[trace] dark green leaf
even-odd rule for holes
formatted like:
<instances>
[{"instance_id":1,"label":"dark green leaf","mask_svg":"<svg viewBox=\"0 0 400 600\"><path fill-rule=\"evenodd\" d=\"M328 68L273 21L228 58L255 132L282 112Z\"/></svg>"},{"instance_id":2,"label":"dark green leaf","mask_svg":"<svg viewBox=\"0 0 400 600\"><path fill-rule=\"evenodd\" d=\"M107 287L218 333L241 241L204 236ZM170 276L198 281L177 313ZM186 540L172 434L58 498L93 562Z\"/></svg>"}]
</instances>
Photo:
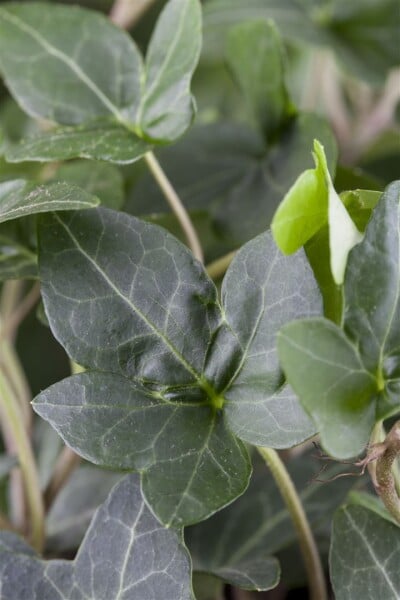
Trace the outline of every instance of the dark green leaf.
<instances>
[{"instance_id":1,"label":"dark green leaf","mask_svg":"<svg viewBox=\"0 0 400 600\"><path fill-rule=\"evenodd\" d=\"M147 507L142 497L137 476L129 476L115 487L106 501L96 513L74 562L61 560L43 561L21 540L13 534L2 533L0 537L0 569L2 597L12 600L68 600L72 598L92 600L127 600L131 598L150 600L157 598L170 598L176 600L192 600L190 557L182 544L181 533L163 528Z\"/></svg>"},{"instance_id":2,"label":"dark green leaf","mask_svg":"<svg viewBox=\"0 0 400 600\"><path fill-rule=\"evenodd\" d=\"M102 120L79 126L59 128L24 140L20 143L6 147L6 157L9 162L18 162L30 160L43 162L57 160L67 160L73 158L84 158L107 161L119 164L127 164L137 161L152 147L122 126L106 120Z\"/></svg>"},{"instance_id":3,"label":"dark green leaf","mask_svg":"<svg viewBox=\"0 0 400 600\"><path fill-rule=\"evenodd\" d=\"M339 509L334 519L330 560L330 570L332 583L337 600L353 600L358 597L367 600L374 600L381 598L387 600L398 600L400 593L400 530L398 526L382 518L374 511L369 510L363 506L351 505Z\"/></svg>"},{"instance_id":4,"label":"dark green leaf","mask_svg":"<svg viewBox=\"0 0 400 600\"><path fill-rule=\"evenodd\" d=\"M134 469L144 471L143 484L145 493L152 507L164 522L176 526L182 522L191 523L207 516L244 491L249 473L248 460L244 448L224 426L221 417L216 415L205 405L186 397L191 390L165 394L164 400L161 393L152 393L131 383L126 379L116 375L87 372L68 379L51 387L36 398L34 408L44 418L50 421L66 442L87 459L93 462L120 469ZM174 403L167 397L174 397Z\"/></svg>"},{"instance_id":5,"label":"dark green leaf","mask_svg":"<svg viewBox=\"0 0 400 600\"><path fill-rule=\"evenodd\" d=\"M279 34L273 22L262 21L244 23L237 26L229 32L226 51L228 63L246 99L252 116L268 140L285 124L294 111L289 99L284 80L283 49Z\"/></svg>"},{"instance_id":6,"label":"dark green leaf","mask_svg":"<svg viewBox=\"0 0 400 600\"><path fill-rule=\"evenodd\" d=\"M64 183L52 183L41 185L30 183L24 180L14 180L0 183L0 223L33 214L52 211L73 210L97 207L99 203L99 199L74 185Z\"/></svg>"},{"instance_id":7,"label":"dark green leaf","mask_svg":"<svg viewBox=\"0 0 400 600\"><path fill-rule=\"evenodd\" d=\"M297 536L292 524L291 518L282 500L273 478L264 465L256 462L253 476L248 489L236 502L208 520L186 530L185 534L194 564L194 569L203 572L209 572L238 586L250 589L267 589L275 586L279 577L279 565L274 555L290 548L297 543ZM350 487L354 485L354 481L349 478L342 478L328 485L310 481L318 474L319 466L318 461L308 456L302 456L288 462L288 468L297 490L315 535L326 537L325 531L329 528L333 512L344 499ZM335 476L344 468L334 464L324 473L327 478Z\"/></svg>"},{"instance_id":8,"label":"dark green leaf","mask_svg":"<svg viewBox=\"0 0 400 600\"><path fill-rule=\"evenodd\" d=\"M158 140L171 141L182 135L191 123L194 116L194 104L190 91L190 81L199 58L201 46L201 8L198 0L170 0L161 14L151 39L146 55L144 83L140 105L136 117L136 122L147 138Z\"/></svg>"},{"instance_id":9,"label":"dark green leaf","mask_svg":"<svg viewBox=\"0 0 400 600\"><path fill-rule=\"evenodd\" d=\"M315 433L315 426L304 412L290 388L284 385L284 377L279 365L276 349L276 335L283 324L297 316L309 316L321 314L321 301L319 292L304 253L300 252L293 257L287 258L277 248L270 233L264 233L246 244L238 253L229 268L223 282L222 293L224 311L227 322L237 339L241 355L237 365L233 368L224 393L227 401L226 412L229 425L240 438L253 444L276 447L287 447L297 444ZM222 340L220 352L227 353Z\"/></svg>"},{"instance_id":10,"label":"dark green leaf","mask_svg":"<svg viewBox=\"0 0 400 600\"><path fill-rule=\"evenodd\" d=\"M87 219L84 213L76 213L73 219L55 215L42 223L40 238L42 291L47 314L54 333L77 363L106 373L90 372L65 380L42 393L35 401L35 410L50 422L73 448L91 461L111 467L142 470L145 493L162 521L175 525L204 518L242 493L247 485L250 470L246 449L225 427L221 415L214 411L222 401L203 373L208 362L211 342L222 320L215 287L187 249L163 230L125 215L102 209Z\"/></svg>"},{"instance_id":11,"label":"dark green leaf","mask_svg":"<svg viewBox=\"0 0 400 600\"><path fill-rule=\"evenodd\" d=\"M125 121L124 111L131 110L138 103L142 68L141 57L132 40L128 35L111 24L109 20L100 14L76 7L32 2L28 3L7 3L0 6L0 69L10 90L25 111L32 116L46 118L62 124L77 124L100 117L112 116L119 122Z\"/></svg>"}]
</instances>

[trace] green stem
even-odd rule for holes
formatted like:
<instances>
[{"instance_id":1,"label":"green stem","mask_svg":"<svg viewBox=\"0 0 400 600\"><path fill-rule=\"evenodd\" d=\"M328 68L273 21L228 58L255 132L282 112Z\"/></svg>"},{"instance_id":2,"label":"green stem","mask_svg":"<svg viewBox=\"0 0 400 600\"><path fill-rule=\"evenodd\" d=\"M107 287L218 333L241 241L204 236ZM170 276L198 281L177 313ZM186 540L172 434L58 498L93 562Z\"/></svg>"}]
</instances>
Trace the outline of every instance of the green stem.
<instances>
[{"instance_id":1,"label":"green stem","mask_svg":"<svg viewBox=\"0 0 400 600\"><path fill-rule=\"evenodd\" d=\"M328 598L324 574L320 558L314 538L303 507L293 483L284 465L277 452L270 448L258 447L259 452L269 467L289 512L298 536L300 548L302 553L304 563L308 577L311 600L327 600Z\"/></svg>"},{"instance_id":2,"label":"green stem","mask_svg":"<svg viewBox=\"0 0 400 600\"><path fill-rule=\"evenodd\" d=\"M208 274L212 279L216 280L221 278L225 273L233 259L236 254L236 251L232 251L224 256L210 263L206 268Z\"/></svg>"},{"instance_id":3,"label":"green stem","mask_svg":"<svg viewBox=\"0 0 400 600\"><path fill-rule=\"evenodd\" d=\"M18 403L13 390L3 371L0 368L0 403L2 411L2 416L7 426L7 430L12 434L18 457L19 464L24 482L27 502L31 519L31 528L32 544L39 552L42 550L44 539L44 506L40 488L40 484L34 457L23 422L22 416L18 408Z\"/></svg>"},{"instance_id":4,"label":"green stem","mask_svg":"<svg viewBox=\"0 0 400 600\"><path fill-rule=\"evenodd\" d=\"M160 164L152 152L145 153L145 159L151 172L158 184L172 210L179 222L187 240L188 245L197 259L203 263L203 251L196 231L186 210L171 183L164 172Z\"/></svg>"}]
</instances>

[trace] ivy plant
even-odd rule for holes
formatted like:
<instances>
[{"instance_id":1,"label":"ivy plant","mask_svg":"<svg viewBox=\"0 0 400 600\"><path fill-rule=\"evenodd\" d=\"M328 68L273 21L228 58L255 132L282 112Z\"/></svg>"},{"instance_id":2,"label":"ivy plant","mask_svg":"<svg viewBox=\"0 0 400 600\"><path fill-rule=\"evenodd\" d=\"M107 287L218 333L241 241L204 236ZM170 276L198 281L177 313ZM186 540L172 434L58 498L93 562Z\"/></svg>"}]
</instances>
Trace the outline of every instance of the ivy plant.
<instances>
[{"instance_id":1,"label":"ivy plant","mask_svg":"<svg viewBox=\"0 0 400 600\"><path fill-rule=\"evenodd\" d=\"M281 586L282 594L307 586L311 600L338 600L400 598L399 562L400 556L400 186L391 167L376 169L373 143L363 159L363 143L398 134L390 85L382 92L384 77L397 61L392 44L398 32L392 1L295 3L179 0L137 3L105 1L74 6L52 2L0 2L0 192L0 600L218 600L235 597L240 588L256 594ZM365 94L362 108L357 99L372 84L380 89L382 105L392 107L381 132L375 112L368 127L356 122L351 140L342 124L353 125L345 101L361 113L378 92ZM339 66L325 53L321 63L313 45L331 48ZM331 95L343 113L332 109ZM365 171L353 168L358 158Z\"/></svg>"}]
</instances>

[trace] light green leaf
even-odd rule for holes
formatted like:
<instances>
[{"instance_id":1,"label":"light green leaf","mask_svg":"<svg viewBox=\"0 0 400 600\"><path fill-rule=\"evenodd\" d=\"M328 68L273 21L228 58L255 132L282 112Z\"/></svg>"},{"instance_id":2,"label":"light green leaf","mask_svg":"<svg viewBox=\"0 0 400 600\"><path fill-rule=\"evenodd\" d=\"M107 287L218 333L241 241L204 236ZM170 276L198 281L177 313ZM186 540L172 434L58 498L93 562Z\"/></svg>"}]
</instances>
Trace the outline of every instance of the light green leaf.
<instances>
[{"instance_id":1,"label":"light green leaf","mask_svg":"<svg viewBox=\"0 0 400 600\"><path fill-rule=\"evenodd\" d=\"M77 124L100 117L113 116L118 123L125 120L123 112L140 101L140 82L142 75L142 59L131 38L101 14L76 7L32 2L28 3L5 3L0 8L0 70L10 91L30 116L45 118L63 124Z\"/></svg>"},{"instance_id":2,"label":"light green leaf","mask_svg":"<svg viewBox=\"0 0 400 600\"><path fill-rule=\"evenodd\" d=\"M41 185L30 183L24 180L14 180L0 183L0 223L33 214L61 210L72 210L90 208L98 206L99 202L98 198L73 185L65 183L52 183Z\"/></svg>"},{"instance_id":3,"label":"light green leaf","mask_svg":"<svg viewBox=\"0 0 400 600\"><path fill-rule=\"evenodd\" d=\"M66 160L74 158L84 158L98 160L102 160L119 164L130 164L141 158L152 147L123 126L104 120L101 120L74 127L63 127L25 139L17 144L6 146L6 157L11 163L25 161L38 161L42 162L60 160Z\"/></svg>"},{"instance_id":4,"label":"light green leaf","mask_svg":"<svg viewBox=\"0 0 400 600\"><path fill-rule=\"evenodd\" d=\"M278 348L280 361L290 383L299 397L305 409L311 414L317 425L325 449L332 455L338 458L359 455L367 442L375 420L375 403L371 402L372 396L378 392L376 380L366 369L356 349L346 337L342 330L326 319L308 319L291 323L283 327L278 337Z\"/></svg>"},{"instance_id":5,"label":"light green leaf","mask_svg":"<svg viewBox=\"0 0 400 600\"><path fill-rule=\"evenodd\" d=\"M93 370L66 380L41 393L34 402L34 409L54 426L66 442L87 459L109 467L143 471L143 488L152 507L163 521L175 526L205 518L242 493L247 485L251 470L245 447L226 429L219 409L222 403L218 395L218 381L212 382L203 372L210 359L210 346L222 319L215 288L202 267L185 247L161 229L123 214L101 209L87 219L84 213L76 213L73 219L55 215L42 222L40 233L41 275L43 298L52 331L76 362ZM221 370L230 357L229 351L221 360Z\"/></svg>"},{"instance_id":6,"label":"light green leaf","mask_svg":"<svg viewBox=\"0 0 400 600\"><path fill-rule=\"evenodd\" d=\"M92 600L127 600L131 598L150 600L163 597L179 600L193 600L190 557L182 542L182 534L162 527L147 507L142 497L137 476L128 476L114 488L105 503L99 508L94 517L80 549L74 561L56 560L42 561L27 544L13 534L3 532L0 536L0 571L2 596L10 600L31 600L35 598L42 600L68 600L72 598Z\"/></svg>"},{"instance_id":7,"label":"light green leaf","mask_svg":"<svg viewBox=\"0 0 400 600\"><path fill-rule=\"evenodd\" d=\"M278 246L286 253L292 253L302 246L328 222L329 228L329 242L331 271L335 282L338 286L343 283L348 254L352 247L361 241L362 236L355 226L334 188L328 168L324 150L318 141L314 139L314 158L316 166L314 170L304 171L286 195L275 214L272 223L271 228Z\"/></svg>"},{"instance_id":8,"label":"light green leaf","mask_svg":"<svg viewBox=\"0 0 400 600\"><path fill-rule=\"evenodd\" d=\"M144 81L140 106L136 118L139 127L146 137L154 140L171 141L182 135L194 118L194 101L190 92L190 81L199 59L202 38L201 29L201 7L198 0L170 0L166 5L158 20L149 45L146 56Z\"/></svg>"},{"instance_id":9,"label":"light green leaf","mask_svg":"<svg viewBox=\"0 0 400 600\"><path fill-rule=\"evenodd\" d=\"M294 112L285 86L282 42L277 29L273 22L256 21L239 24L228 33L226 53L228 64L246 99L252 116L268 140L274 136Z\"/></svg>"},{"instance_id":10,"label":"light green leaf","mask_svg":"<svg viewBox=\"0 0 400 600\"><path fill-rule=\"evenodd\" d=\"M237 501L206 521L185 530L185 535L192 557L195 571L212 573L234 585L248 589L270 589L277 584L280 568L275 556L297 545L298 540L290 516L273 479L265 465L255 461L254 473L248 489ZM345 498L348 491L355 483L351 478L341 478L327 486L311 480L318 475L319 466L317 461L309 456L304 456L288 461L287 466L315 536L319 540L327 538L333 512ZM333 477L343 470L343 466L335 465L326 470L326 478Z\"/></svg>"},{"instance_id":11,"label":"light green leaf","mask_svg":"<svg viewBox=\"0 0 400 600\"><path fill-rule=\"evenodd\" d=\"M330 557L330 572L336 600L353 600L358 597L367 600L375 600L381 598L387 600L398 600L400 596L400 530L398 526L382 518L377 514L363 506L351 505L339 509L335 517L333 527Z\"/></svg>"},{"instance_id":12,"label":"light green leaf","mask_svg":"<svg viewBox=\"0 0 400 600\"><path fill-rule=\"evenodd\" d=\"M321 301L319 291L303 251L288 259L277 248L270 233L265 233L250 241L240 250L231 264L223 281L222 292L223 305L226 321L236 337L240 350L240 358L231 368L230 377L225 386L226 409L227 421L232 430L242 439L256 445L279 447L290 447L315 434L315 426L304 412L293 393L284 383L284 377L279 365L276 349L276 335L283 324L297 316L310 317L321 313ZM227 353L222 339L220 352Z\"/></svg>"},{"instance_id":13,"label":"light green leaf","mask_svg":"<svg viewBox=\"0 0 400 600\"><path fill-rule=\"evenodd\" d=\"M58 169L54 177L55 180L69 183L79 187L100 200L102 205L115 209L120 209L124 202L124 183L122 175L119 169L115 166L107 163L83 160L79 161L75 161L64 164Z\"/></svg>"}]
</instances>

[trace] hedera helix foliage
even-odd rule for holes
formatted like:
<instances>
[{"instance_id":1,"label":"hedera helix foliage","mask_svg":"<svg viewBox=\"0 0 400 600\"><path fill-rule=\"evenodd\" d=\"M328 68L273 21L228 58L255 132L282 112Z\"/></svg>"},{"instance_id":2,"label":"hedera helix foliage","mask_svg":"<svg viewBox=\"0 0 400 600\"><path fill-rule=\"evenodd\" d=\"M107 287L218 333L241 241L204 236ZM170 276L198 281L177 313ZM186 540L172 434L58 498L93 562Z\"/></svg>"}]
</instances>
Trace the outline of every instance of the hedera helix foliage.
<instances>
[{"instance_id":1,"label":"hedera helix foliage","mask_svg":"<svg viewBox=\"0 0 400 600\"><path fill-rule=\"evenodd\" d=\"M245 101L249 123L198 125L180 142L193 120L196 106L189 86L200 56L202 10L198 0L169 0L161 12L145 53L104 15L83 8L33 2L0 4L0 72L12 96L30 117L43 120L41 130L16 141L5 135L0 144L5 160L5 178L0 168L0 279L39 278L45 314L41 316L80 371L40 392L32 407L81 458L119 474L81 467L59 495L48 516L48 552L79 550L74 560L45 560L13 532L0 533L0 597L9 600L84 599L193 600L192 571L211 574L217 594L221 580L248 590L269 590L279 583L281 564L298 559L292 546L297 534L308 569L313 600L324 600L326 592L317 551L327 554L329 522L335 510L330 552L330 576L337 598L400 598L399 500L394 465L399 452L399 424L392 419L390 434L377 438L382 422L400 413L400 182L391 183L384 192L360 189L337 194L333 181L337 149L325 120L297 109L285 82L285 56L279 28L287 35L293 28L288 18L305 19L302 7L252 0L247 8L260 19L241 23L239 3L212 0L205 4L206 39L231 22L224 49L227 66ZM160 154L194 220L202 218L210 255L222 248L235 251L219 288L194 253L164 228L123 211L124 181L115 164L128 165L144 157L166 196L175 194L151 150L164 146ZM332 460L359 456L372 440L361 467L376 466L372 479L386 509L371 494L348 493L352 483L343 477L332 495L328 486L307 487L307 480L318 475L310 457L288 467L299 494L274 449L289 449L316 435ZM339 42L354 14L314 5L306 31L293 37L312 36L316 44L330 42L352 70L366 71L357 45L344 52ZM151 220L172 226L152 185L144 176L134 191L136 214L160 213ZM0 393L17 437L25 434L16 421L15 394L6 370L0 372ZM390 47L378 46L369 50L375 78L394 61ZM391 2L387 1L382 13L369 1L359 25L360 30L377 16L385 22ZM86 499L88 480L104 502L94 515L93 498L77 503L77 493ZM35 520L43 518L40 495L27 500ZM80 158L106 162L51 163L47 172L34 164ZM252 454L258 446L274 477L269 477ZM328 470L332 479L347 474L339 463ZM58 514L74 524L64 538ZM33 542L40 551L42 531L36 526ZM19 464L27 480L34 463ZM3 362L12 350L0 339ZM7 461L5 475L16 464ZM313 142L315 169L310 167Z\"/></svg>"}]
</instances>

